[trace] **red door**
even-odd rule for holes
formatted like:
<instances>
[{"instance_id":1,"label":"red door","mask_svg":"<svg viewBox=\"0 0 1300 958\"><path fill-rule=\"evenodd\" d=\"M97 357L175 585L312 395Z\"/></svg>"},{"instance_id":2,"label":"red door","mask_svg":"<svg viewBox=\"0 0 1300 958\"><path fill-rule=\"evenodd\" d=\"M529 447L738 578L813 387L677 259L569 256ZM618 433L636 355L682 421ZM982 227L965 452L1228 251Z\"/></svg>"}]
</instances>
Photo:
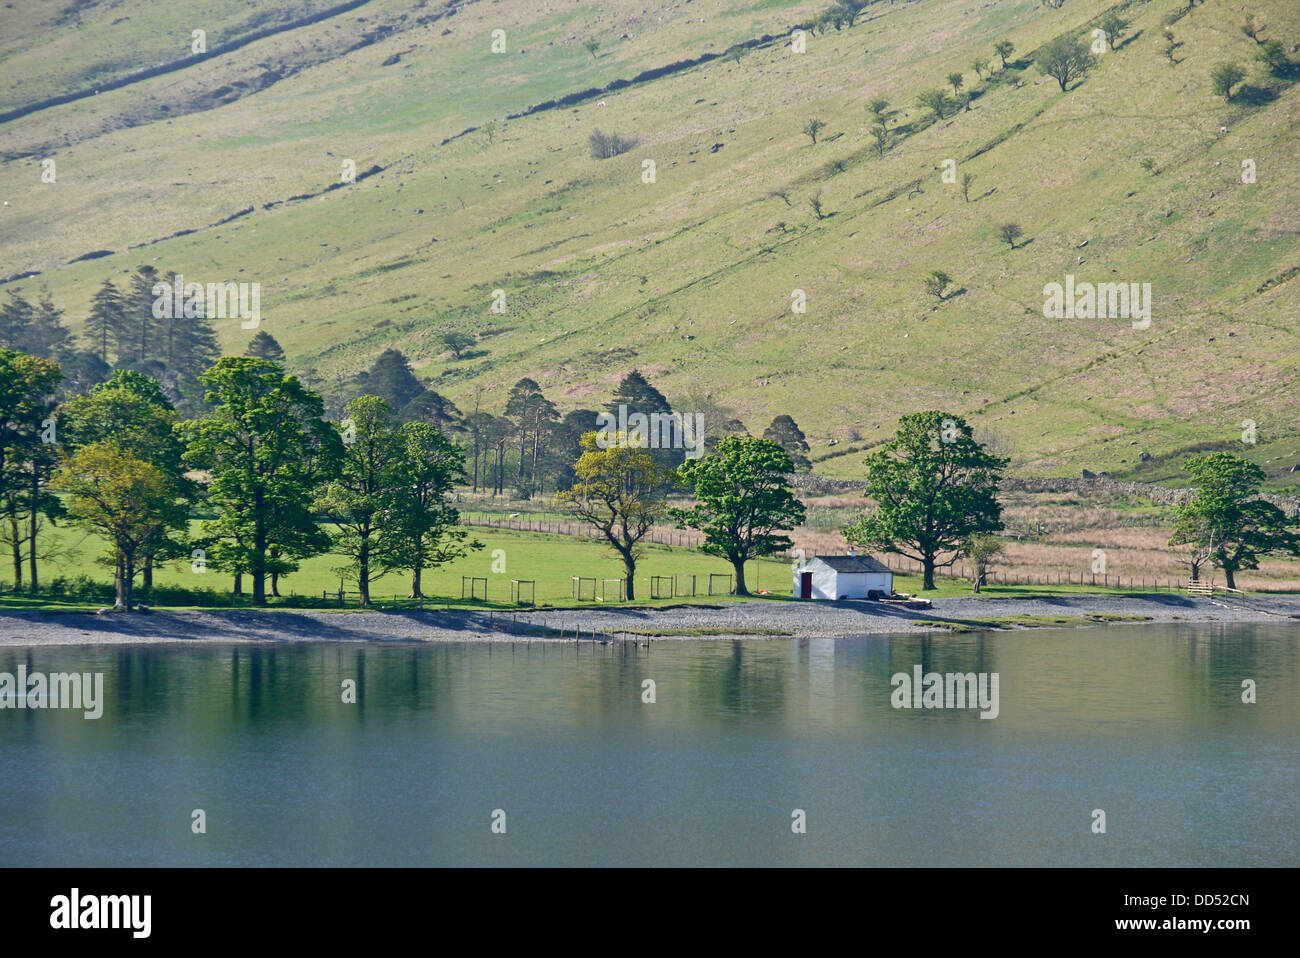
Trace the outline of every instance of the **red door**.
<instances>
[{"instance_id":1,"label":"red door","mask_svg":"<svg viewBox=\"0 0 1300 958\"><path fill-rule=\"evenodd\" d=\"M801 572L800 593L800 597L806 599L811 598L812 592L812 584L813 574L809 572Z\"/></svg>"}]
</instances>

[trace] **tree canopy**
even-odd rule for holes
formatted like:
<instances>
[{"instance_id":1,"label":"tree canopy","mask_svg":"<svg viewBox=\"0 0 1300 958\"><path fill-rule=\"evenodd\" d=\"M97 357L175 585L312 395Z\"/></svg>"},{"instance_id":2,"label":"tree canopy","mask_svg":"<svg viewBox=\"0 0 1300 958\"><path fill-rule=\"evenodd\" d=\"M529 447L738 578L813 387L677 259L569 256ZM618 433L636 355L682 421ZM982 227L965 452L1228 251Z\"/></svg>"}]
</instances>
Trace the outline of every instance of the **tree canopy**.
<instances>
[{"instance_id":1,"label":"tree canopy","mask_svg":"<svg viewBox=\"0 0 1300 958\"><path fill-rule=\"evenodd\" d=\"M858 517L843 533L847 541L909 557L922 564L925 590L935 589L934 573L937 566L951 566L972 534L998 531L1002 526L997 492L1000 473L1009 461L989 454L973 436L971 428L961 417L937 410L902 416L897 433L879 451L867 456L865 494L877 503L875 509Z\"/></svg>"},{"instance_id":2,"label":"tree canopy","mask_svg":"<svg viewBox=\"0 0 1300 958\"><path fill-rule=\"evenodd\" d=\"M1252 462L1225 452L1188 457L1184 464L1196 493L1193 499L1176 510L1174 532L1168 544L1200 547L1223 573L1228 587L1234 589L1236 572L1258 568L1260 557L1272 554L1300 555L1300 537L1283 511L1258 496L1265 472Z\"/></svg>"},{"instance_id":3,"label":"tree canopy","mask_svg":"<svg viewBox=\"0 0 1300 958\"><path fill-rule=\"evenodd\" d=\"M683 482L692 489L697 503L690 509L673 509L672 514L681 527L701 530L705 536L702 552L724 558L733 565L737 595L748 595L743 563L758 557L782 552L792 547L792 540L780 531L793 529L803 523L806 510L793 494L786 476L794 469L789 455L779 442L766 438L730 436L720 439L715 453L685 462L678 471Z\"/></svg>"},{"instance_id":4,"label":"tree canopy","mask_svg":"<svg viewBox=\"0 0 1300 958\"><path fill-rule=\"evenodd\" d=\"M207 502L219 512L218 519L203 522L202 534L215 548L214 560L236 574L246 572L252 576L254 603L266 602L266 575L291 571L293 558L316 554L328 547L328 537L317 530L310 508L316 486L336 475L343 450L337 430L323 419L323 401L273 363L249 357L224 357L202 378L208 389L206 401L215 407L207 417L184 424L189 463L211 473Z\"/></svg>"}]
</instances>

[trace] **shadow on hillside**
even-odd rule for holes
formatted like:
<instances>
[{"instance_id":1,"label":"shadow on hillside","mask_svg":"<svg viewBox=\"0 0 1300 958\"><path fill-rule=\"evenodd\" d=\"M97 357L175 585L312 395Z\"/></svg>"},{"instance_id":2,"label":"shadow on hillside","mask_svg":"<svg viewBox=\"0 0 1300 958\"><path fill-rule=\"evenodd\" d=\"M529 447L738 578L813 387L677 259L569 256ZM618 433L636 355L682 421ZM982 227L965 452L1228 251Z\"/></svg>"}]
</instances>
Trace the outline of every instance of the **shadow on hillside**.
<instances>
[{"instance_id":1,"label":"shadow on hillside","mask_svg":"<svg viewBox=\"0 0 1300 958\"><path fill-rule=\"evenodd\" d=\"M1139 29L1137 32L1129 36L1121 38L1119 42L1114 47L1112 52L1117 52L1124 49L1137 40L1142 37L1145 31L1144 29Z\"/></svg>"},{"instance_id":2,"label":"shadow on hillside","mask_svg":"<svg viewBox=\"0 0 1300 958\"><path fill-rule=\"evenodd\" d=\"M1232 95L1232 102L1236 104L1256 107L1270 104L1278 99L1278 94L1273 90L1248 84L1244 84Z\"/></svg>"}]
</instances>

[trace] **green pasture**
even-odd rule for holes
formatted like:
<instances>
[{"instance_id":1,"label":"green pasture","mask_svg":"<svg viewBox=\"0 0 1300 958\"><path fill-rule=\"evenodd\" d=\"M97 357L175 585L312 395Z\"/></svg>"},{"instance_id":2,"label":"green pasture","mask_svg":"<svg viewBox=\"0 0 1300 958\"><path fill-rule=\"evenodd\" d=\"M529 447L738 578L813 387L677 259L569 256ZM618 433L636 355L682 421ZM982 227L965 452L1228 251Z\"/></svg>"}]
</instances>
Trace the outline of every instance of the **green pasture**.
<instances>
[{"instance_id":1,"label":"green pasture","mask_svg":"<svg viewBox=\"0 0 1300 958\"><path fill-rule=\"evenodd\" d=\"M271 37L227 58L19 119L2 129L0 259L33 298L45 286L79 327L97 284L147 263L197 279L260 282L264 328L284 344L291 365L335 386L367 367L384 347L401 348L427 383L466 409L500 411L510 383L530 375L564 411L605 404L620 376L637 367L683 412L706 400L733 408L754 435L785 412L807 432L818 474L857 479L863 454L891 435L900 414L935 407L962 413L1026 475L1078 475L1081 469L1165 481L1184 449L1226 442L1264 467L1276 492L1297 488L1300 430L1295 421L1300 168L1294 161L1298 85L1263 74L1238 23L1249 10L1289 47L1299 41L1292 0L1206 0L1172 23L1180 58L1172 65L1154 47L1183 0L1071 0L1059 9L1022 0L975 7L963 0L873 4L853 28L809 36L806 53L794 53L783 37L826 2L613 0L602 4L464 3L453 17L417 22L438 6L378 0L334 21ZM21 11L0 45L0 77L25 100L163 59L206 17L210 37L251 29L264 6L182 3L164 32L149 33L144 0L132 0L61 19ZM1124 319L1045 319L1042 288L1070 274L1080 281L1151 283L1152 326L1140 331ZM1065 93L1032 66L1033 51L1063 32L1082 33L1112 7L1131 21L1126 39ZM536 104L767 35L780 38L735 60L725 57L556 108L520 115ZM249 95L197 112L185 107L187 91L240 84L274 63L315 50L320 59ZM961 71L971 107L933 121L916 97ZM1230 58L1247 66L1252 96L1229 102L1211 95L1210 72ZM893 139L883 158L872 151L868 101L888 98ZM586 140L595 129L638 139L628 154L595 161ZM1006 37L1017 46L1010 65L979 81L970 64ZM404 14L402 28L348 52L331 53L333 40L359 37ZM478 346L458 361L438 341L447 329L476 333ZM218 330L225 350L241 353L253 332L231 319ZM342 159L383 171L335 191ZM946 160L975 178L968 203L941 175ZM921 281L934 269L953 278L942 301L925 293ZM1015 250L996 238L1006 221L1025 229ZM40 156L58 160L58 184L40 183ZM815 145L800 130L813 116L827 124ZM490 53L492 30L506 30L507 53ZM489 311L493 289L506 292L506 313ZM1257 443L1239 441L1245 419L1257 423ZM1256 182L1241 182L1241 160L1255 162ZM794 289L806 293L807 312L791 310Z\"/></svg>"},{"instance_id":2,"label":"green pasture","mask_svg":"<svg viewBox=\"0 0 1300 958\"><path fill-rule=\"evenodd\" d=\"M596 594L600 594L600 579L621 579L622 563L610 549L598 541L562 535L476 527L470 533L484 548L441 568L424 570L423 585L427 606L511 608L511 579L533 580L537 605L559 607L599 604L573 599L571 576L597 579ZM726 575L732 570L726 561L686 548L647 544L636 573L637 605L735 601L726 594L708 595L709 574ZM83 575L109 588L113 571L101 560L109 553L102 540L77 528L62 526L42 534L41 586L46 591L56 578L71 580ZM341 556L325 555L305 561L299 571L279 581L283 600L337 607L340 586L344 591L344 608L357 606L356 583L344 572L340 583ZM232 598L232 576L214 569L196 572L192 561L170 561L154 570L155 587L214 591L213 601L163 598L153 604L189 606L249 604ZM747 583L753 597L793 602L791 564L785 560L763 559L746 564ZM989 598L1039 598L1052 595L1133 594L1113 587L1072 585L1003 585L993 582L980 593ZM11 592L11 573L0 577L0 609L87 608L101 603ZM371 585L373 605L409 607L409 573L389 573ZM697 595L651 600L651 576L696 576ZM971 585L964 580L940 576L930 598L971 594ZM462 599L462 576L487 579L487 601ZM894 579L897 592L920 594L921 577L898 574ZM609 581L606 594L612 602L618 584ZM249 578L244 578L245 593L252 587ZM720 578L714 588L725 587Z\"/></svg>"}]
</instances>

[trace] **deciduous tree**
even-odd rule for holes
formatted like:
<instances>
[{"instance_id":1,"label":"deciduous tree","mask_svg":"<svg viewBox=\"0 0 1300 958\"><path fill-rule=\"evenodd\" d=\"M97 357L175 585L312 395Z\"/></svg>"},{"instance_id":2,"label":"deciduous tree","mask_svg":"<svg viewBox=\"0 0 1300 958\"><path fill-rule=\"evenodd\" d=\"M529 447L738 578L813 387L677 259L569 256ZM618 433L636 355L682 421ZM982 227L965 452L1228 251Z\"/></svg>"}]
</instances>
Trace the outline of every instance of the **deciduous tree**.
<instances>
[{"instance_id":1,"label":"deciduous tree","mask_svg":"<svg viewBox=\"0 0 1300 958\"><path fill-rule=\"evenodd\" d=\"M1000 530L1001 513L997 495L998 480L1007 460L989 454L972 436L972 430L961 417L936 410L902 416L897 433L883 448L867 457L866 495L877 503L875 510L861 515L842 533L848 541L912 558L923 566L923 589L935 589L935 567L952 565L971 535Z\"/></svg>"},{"instance_id":2,"label":"deciduous tree","mask_svg":"<svg viewBox=\"0 0 1300 958\"><path fill-rule=\"evenodd\" d=\"M734 569L737 595L748 595L744 567L746 561L790 549L793 541L781 531L794 529L805 520L805 509L792 492L787 477L793 469L791 458L781 444L771 439L733 436L720 439L715 453L685 462L678 471L682 481L691 488L697 501L691 509L675 509L671 513L681 527L702 530L706 540L700 551L726 559Z\"/></svg>"},{"instance_id":3,"label":"deciduous tree","mask_svg":"<svg viewBox=\"0 0 1300 958\"><path fill-rule=\"evenodd\" d=\"M576 480L570 489L557 493L557 500L580 519L593 525L623 561L627 599L635 599L634 573L641 553L640 542L666 513L664 491L672 472L663 470L653 457L639 447L629 446L627 433L618 432L606 448L601 448L597 433L593 431L581 437L583 452L574 467Z\"/></svg>"},{"instance_id":4,"label":"deciduous tree","mask_svg":"<svg viewBox=\"0 0 1300 958\"><path fill-rule=\"evenodd\" d=\"M1276 554L1300 555L1300 538L1284 512L1259 496L1265 473L1254 463L1226 452L1217 452L1187 458L1184 464L1196 493L1192 500L1176 510L1175 528L1169 544L1178 545L1201 541L1211 543L1211 559L1222 570L1229 588L1236 588L1235 576L1238 572L1258 568L1260 557Z\"/></svg>"},{"instance_id":5,"label":"deciduous tree","mask_svg":"<svg viewBox=\"0 0 1300 958\"><path fill-rule=\"evenodd\" d=\"M188 512L184 500L177 496L174 482L158 468L137 458L113 441L102 441L82 447L64 462L62 471L54 480L53 487L68 496L67 509L72 519L96 532L110 544L115 572L116 607L120 612L133 609L133 584L140 552L146 544L185 526Z\"/></svg>"},{"instance_id":6,"label":"deciduous tree","mask_svg":"<svg viewBox=\"0 0 1300 958\"><path fill-rule=\"evenodd\" d=\"M230 571L250 573L253 584L253 601L264 604L272 550L301 549L300 557L329 545L318 533L309 507L319 486L336 475L343 449L337 430L323 419L323 401L275 364L249 357L224 357L202 378L208 389L206 400L214 407L207 417L182 424L188 463L211 473L207 503L218 512L218 519L203 522L202 535L220 547L216 554Z\"/></svg>"}]
</instances>

